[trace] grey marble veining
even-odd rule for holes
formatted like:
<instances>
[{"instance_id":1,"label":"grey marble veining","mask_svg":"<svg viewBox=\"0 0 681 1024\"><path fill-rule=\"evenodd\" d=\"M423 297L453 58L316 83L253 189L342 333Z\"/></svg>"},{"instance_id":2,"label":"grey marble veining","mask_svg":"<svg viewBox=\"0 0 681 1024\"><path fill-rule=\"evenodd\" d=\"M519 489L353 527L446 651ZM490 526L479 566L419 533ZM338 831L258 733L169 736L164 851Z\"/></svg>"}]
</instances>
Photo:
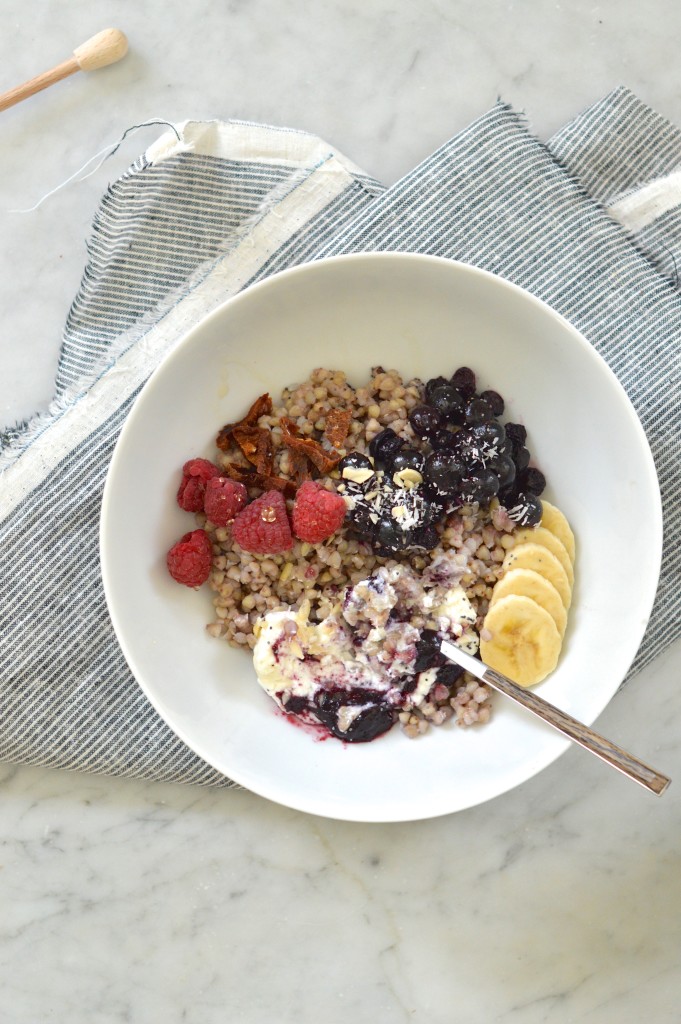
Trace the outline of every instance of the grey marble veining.
<instances>
[{"instance_id":1,"label":"grey marble veining","mask_svg":"<svg viewBox=\"0 0 681 1024\"><path fill-rule=\"evenodd\" d=\"M0 769L0 974L3 1024L161 1022L275 1024L342 1021L435 1024L677 1023L681 981L681 805L676 785L659 801L575 748L533 780L488 804L440 820L370 827L301 815L243 792L216 792L5 766ZM8 213L33 204L129 126L152 117L240 117L310 129L388 184L491 105L499 94L526 112L542 137L621 82L679 124L681 101L674 73L681 13L666 2L547 3L378 0L281 5L272 0L218 4L123 0L113 8L99 0L33 8L13 0L2 0L0 91L57 62L93 32L114 22L130 35L131 53L122 64L87 78L81 74L0 115L0 304L0 422L7 424L46 407L50 397L61 328L81 275L90 220L105 186L156 137L157 128L142 129L92 176L57 193L34 213ZM676 778L681 772L678 644L612 701L597 723L599 730Z\"/></svg>"},{"instance_id":2,"label":"grey marble veining","mask_svg":"<svg viewBox=\"0 0 681 1024\"><path fill-rule=\"evenodd\" d=\"M636 1021L675 1021L681 941L679 835L681 804L673 790L659 801L575 748L546 771L512 793L474 809L429 822L370 826L324 820L282 808L244 792L216 792L95 778L31 769L2 769L4 997L15 1008L12 1020L32 1022L57 998L62 1019L96 1021L345 1021L493 1022ZM632 685L600 716L599 727L679 775L677 658L671 652L655 667L655 695ZM667 710L650 739L653 707Z\"/></svg>"}]
</instances>

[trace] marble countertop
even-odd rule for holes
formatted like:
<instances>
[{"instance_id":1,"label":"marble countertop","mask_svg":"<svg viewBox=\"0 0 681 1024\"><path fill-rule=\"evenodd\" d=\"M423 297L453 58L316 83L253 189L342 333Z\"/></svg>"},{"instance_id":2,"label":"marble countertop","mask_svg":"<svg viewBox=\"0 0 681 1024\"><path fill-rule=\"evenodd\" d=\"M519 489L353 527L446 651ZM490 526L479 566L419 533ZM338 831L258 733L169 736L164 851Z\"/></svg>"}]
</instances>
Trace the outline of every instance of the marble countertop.
<instances>
[{"instance_id":1,"label":"marble countertop","mask_svg":"<svg viewBox=\"0 0 681 1024\"><path fill-rule=\"evenodd\" d=\"M9 1024L155 1022L277 1024L345 1021L432 1024L677 1022L681 990L681 800L676 785L659 801L576 748L512 793L465 812L426 822L369 826L308 817L249 794L91 777L27 767L0 766L1 1020ZM672 67L681 13L663 0L531 5L507 1L330 0L286 5L270 0L221 4L85 0L33 10L15 0L2 0L2 90L65 58L76 45L114 20L129 36L132 51L123 63L90 76L78 75L0 115L1 328L0 425L24 418L49 403L62 326L82 272L88 228L102 191L159 133L143 128L90 177L57 193L32 213L9 213L31 206L131 125L153 118L234 117L305 128L325 138L370 173L389 184L501 96L524 110L542 137L615 86L623 83L676 123L681 123L681 97ZM623 690L600 717L597 728L674 778L681 777L681 645L677 644Z\"/></svg>"}]
</instances>

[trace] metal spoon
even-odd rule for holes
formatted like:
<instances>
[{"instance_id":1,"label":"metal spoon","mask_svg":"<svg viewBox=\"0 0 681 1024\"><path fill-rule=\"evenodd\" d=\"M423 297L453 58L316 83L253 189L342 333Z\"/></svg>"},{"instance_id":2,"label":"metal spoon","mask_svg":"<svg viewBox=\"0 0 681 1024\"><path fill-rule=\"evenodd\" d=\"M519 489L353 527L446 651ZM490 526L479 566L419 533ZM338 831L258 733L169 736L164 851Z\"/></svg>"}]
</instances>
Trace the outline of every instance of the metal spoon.
<instances>
[{"instance_id":1,"label":"metal spoon","mask_svg":"<svg viewBox=\"0 0 681 1024\"><path fill-rule=\"evenodd\" d=\"M651 792L659 796L663 794L670 784L671 779L655 770L533 692L521 687L502 674L484 664L448 641L443 641L440 648L443 655L489 686L504 694L536 715L574 742L580 745Z\"/></svg>"}]
</instances>

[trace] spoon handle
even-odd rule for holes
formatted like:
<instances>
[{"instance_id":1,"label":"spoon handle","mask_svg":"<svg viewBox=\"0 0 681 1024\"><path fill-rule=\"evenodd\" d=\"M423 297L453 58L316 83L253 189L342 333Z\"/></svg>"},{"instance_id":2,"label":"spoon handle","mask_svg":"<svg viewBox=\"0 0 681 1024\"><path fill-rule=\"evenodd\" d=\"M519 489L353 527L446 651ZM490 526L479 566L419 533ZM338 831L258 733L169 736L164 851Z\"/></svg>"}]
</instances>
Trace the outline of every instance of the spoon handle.
<instances>
[{"instance_id":1,"label":"spoon handle","mask_svg":"<svg viewBox=\"0 0 681 1024\"><path fill-rule=\"evenodd\" d=\"M441 649L443 654L460 665L496 690L507 696L572 740L656 795L662 795L672 780L651 767L531 691L518 685L502 674L491 668L447 642L442 642Z\"/></svg>"}]
</instances>

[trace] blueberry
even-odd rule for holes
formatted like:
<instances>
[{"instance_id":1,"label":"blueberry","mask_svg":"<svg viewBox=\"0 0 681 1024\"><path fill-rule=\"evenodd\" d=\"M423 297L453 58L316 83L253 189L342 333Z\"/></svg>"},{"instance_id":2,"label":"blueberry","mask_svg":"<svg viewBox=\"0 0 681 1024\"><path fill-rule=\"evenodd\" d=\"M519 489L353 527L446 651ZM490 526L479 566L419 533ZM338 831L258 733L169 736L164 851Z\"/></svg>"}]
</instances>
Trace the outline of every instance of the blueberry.
<instances>
[{"instance_id":1,"label":"blueberry","mask_svg":"<svg viewBox=\"0 0 681 1024\"><path fill-rule=\"evenodd\" d=\"M446 503L436 499L428 502L424 502L423 507L423 511L422 524L426 526L440 522L444 518L446 511Z\"/></svg>"},{"instance_id":2,"label":"blueberry","mask_svg":"<svg viewBox=\"0 0 681 1024\"><path fill-rule=\"evenodd\" d=\"M456 450L462 450L471 444L473 440L473 435L470 428L464 427L453 434L454 440L454 446Z\"/></svg>"},{"instance_id":3,"label":"blueberry","mask_svg":"<svg viewBox=\"0 0 681 1024\"><path fill-rule=\"evenodd\" d=\"M461 446L455 453L457 457L464 465L467 473L476 468L479 464L479 451L477 448Z\"/></svg>"},{"instance_id":4,"label":"blueberry","mask_svg":"<svg viewBox=\"0 0 681 1024\"><path fill-rule=\"evenodd\" d=\"M363 538L372 538L374 533L375 525L371 517L375 514L370 506L362 502L358 502L353 509L348 512L347 517L348 525Z\"/></svg>"},{"instance_id":5,"label":"blueberry","mask_svg":"<svg viewBox=\"0 0 681 1024\"><path fill-rule=\"evenodd\" d=\"M389 469L391 474L395 474L408 469L412 469L422 474L424 469L425 457L423 453L416 449L404 447L395 454L390 463Z\"/></svg>"},{"instance_id":6,"label":"blueberry","mask_svg":"<svg viewBox=\"0 0 681 1024\"><path fill-rule=\"evenodd\" d=\"M534 495L524 492L517 494L514 506L507 509L509 518L521 526L535 526L540 522L543 512L542 505L540 499Z\"/></svg>"},{"instance_id":7,"label":"blueberry","mask_svg":"<svg viewBox=\"0 0 681 1024\"><path fill-rule=\"evenodd\" d=\"M353 451L344 456L338 464L338 468L342 481L351 489L366 486L374 477L374 468L369 458L365 455L359 452ZM365 476L368 472L370 475L364 480L353 479L354 475Z\"/></svg>"},{"instance_id":8,"label":"blueberry","mask_svg":"<svg viewBox=\"0 0 681 1024\"><path fill-rule=\"evenodd\" d=\"M476 389L476 380L475 373L469 368L464 366L457 369L451 378L451 382L456 389L460 391L463 396L470 399L475 393Z\"/></svg>"},{"instance_id":9,"label":"blueberry","mask_svg":"<svg viewBox=\"0 0 681 1024\"><path fill-rule=\"evenodd\" d=\"M453 451L457 447L456 434L445 428L436 431L429 439L432 448L436 450Z\"/></svg>"},{"instance_id":10,"label":"blueberry","mask_svg":"<svg viewBox=\"0 0 681 1024\"><path fill-rule=\"evenodd\" d=\"M497 445L498 455L506 455L513 459L514 451L514 447L513 442L507 438L501 442Z\"/></svg>"},{"instance_id":11,"label":"blueberry","mask_svg":"<svg viewBox=\"0 0 681 1024\"><path fill-rule=\"evenodd\" d=\"M410 546L420 547L430 551L434 549L441 540L434 526L432 525L427 525L414 530L410 539Z\"/></svg>"},{"instance_id":12,"label":"blueberry","mask_svg":"<svg viewBox=\"0 0 681 1024\"><path fill-rule=\"evenodd\" d=\"M466 403L465 410L465 420L468 425L474 425L486 423L494 419L494 414L491 406L482 398L473 397Z\"/></svg>"},{"instance_id":13,"label":"blueberry","mask_svg":"<svg viewBox=\"0 0 681 1024\"><path fill-rule=\"evenodd\" d=\"M434 408L449 422L455 424L460 424L464 422L465 416L464 400L460 392L449 384L444 384L433 389L429 399L429 404Z\"/></svg>"},{"instance_id":14,"label":"blueberry","mask_svg":"<svg viewBox=\"0 0 681 1024\"><path fill-rule=\"evenodd\" d=\"M404 441L390 428L386 428L375 436L369 444L369 453L374 459L375 463L378 468L384 468L386 464L392 461L392 457L404 446Z\"/></svg>"},{"instance_id":15,"label":"blueberry","mask_svg":"<svg viewBox=\"0 0 681 1024\"><path fill-rule=\"evenodd\" d=\"M533 467L528 467L522 474L519 484L523 490L537 496L542 494L546 486L546 479L543 473L539 470Z\"/></svg>"},{"instance_id":16,"label":"blueberry","mask_svg":"<svg viewBox=\"0 0 681 1024\"><path fill-rule=\"evenodd\" d=\"M437 672L436 682L445 686L452 687L463 674L464 670L461 666L449 663L439 668Z\"/></svg>"},{"instance_id":17,"label":"blueberry","mask_svg":"<svg viewBox=\"0 0 681 1024\"><path fill-rule=\"evenodd\" d=\"M504 426L495 421L479 424L468 428L460 442L459 453L469 467L487 466L498 457L505 442Z\"/></svg>"},{"instance_id":18,"label":"blueberry","mask_svg":"<svg viewBox=\"0 0 681 1024\"><path fill-rule=\"evenodd\" d=\"M514 483L503 488L500 487L498 498L501 505L508 510L516 504L519 491L516 480Z\"/></svg>"},{"instance_id":19,"label":"blueberry","mask_svg":"<svg viewBox=\"0 0 681 1024\"><path fill-rule=\"evenodd\" d=\"M443 376L439 376L426 381L424 393L426 402L430 405L430 398L434 389L438 388L443 385L448 385L449 381Z\"/></svg>"},{"instance_id":20,"label":"blueberry","mask_svg":"<svg viewBox=\"0 0 681 1024\"><path fill-rule=\"evenodd\" d=\"M468 503L476 501L482 504L488 503L499 491L499 478L492 470L481 468L462 482L462 490L463 494Z\"/></svg>"},{"instance_id":21,"label":"blueberry","mask_svg":"<svg viewBox=\"0 0 681 1024\"><path fill-rule=\"evenodd\" d=\"M455 454L443 451L435 451L428 456L424 469L424 478L437 494L449 495L455 493L458 489L462 478L465 472L465 468Z\"/></svg>"},{"instance_id":22,"label":"blueberry","mask_svg":"<svg viewBox=\"0 0 681 1024\"><path fill-rule=\"evenodd\" d=\"M479 444L491 447L498 448L506 441L506 432L504 426L496 421L491 421L472 426L470 430L470 435L474 441Z\"/></svg>"},{"instance_id":23,"label":"blueberry","mask_svg":"<svg viewBox=\"0 0 681 1024\"><path fill-rule=\"evenodd\" d=\"M373 469L369 457L357 451L351 451L340 460L338 464L338 468L341 473L344 468Z\"/></svg>"},{"instance_id":24,"label":"blueberry","mask_svg":"<svg viewBox=\"0 0 681 1024\"><path fill-rule=\"evenodd\" d=\"M416 436L422 439L427 439L433 435L441 428L445 426L442 415L434 408L428 405L421 405L413 408L409 413L409 421Z\"/></svg>"},{"instance_id":25,"label":"blueberry","mask_svg":"<svg viewBox=\"0 0 681 1024\"><path fill-rule=\"evenodd\" d=\"M518 474L527 469L530 459L530 453L526 447L522 446L515 449L514 454L514 460Z\"/></svg>"},{"instance_id":26,"label":"blueberry","mask_svg":"<svg viewBox=\"0 0 681 1024\"><path fill-rule=\"evenodd\" d=\"M488 403L492 409L494 417L503 415L505 404L502 396L493 390L486 390L481 393L480 397Z\"/></svg>"},{"instance_id":27,"label":"blueberry","mask_svg":"<svg viewBox=\"0 0 681 1024\"><path fill-rule=\"evenodd\" d=\"M407 537L406 533L400 528L396 520L390 514L382 516L374 527L373 538L375 544L377 548L388 553L395 553L402 550L406 547Z\"/></svg>"},{"instance_id":28,"label":"blueberry","mask_svg":"<svg viewBox=\"0 0 681 1024\"><path fill-rule=\"evenodd\" d=\"M436 631L428 629L423 629L416 647L417 655L413 670L417 674L433 667L441 667L446 663L446 659L440 650L440 640Z\"/></svg>"},{"instance_id":29,"label":"blueberry","mask_svg":"<svg viewBox=\"0 0 681 1024\"><path fill-rule=\"evenodd\" d=\"M509 487L514 482L516 475L516 467L512 458L508 455L500 455L490 463L490 468L496 473L499 478L499 487L500 491L504 490Z\"/></svg>"},{"instance_id":30,"label":"blueberry","mask_svg":"<svg viewBox=\"0 0 681 1024\"><path fill-rule=\"evenodd\" d=\"M506 436L519 446L524 445L527 435L526 428L520 424L510 422L505 424Z\"/></svg>"}]
</instances>

